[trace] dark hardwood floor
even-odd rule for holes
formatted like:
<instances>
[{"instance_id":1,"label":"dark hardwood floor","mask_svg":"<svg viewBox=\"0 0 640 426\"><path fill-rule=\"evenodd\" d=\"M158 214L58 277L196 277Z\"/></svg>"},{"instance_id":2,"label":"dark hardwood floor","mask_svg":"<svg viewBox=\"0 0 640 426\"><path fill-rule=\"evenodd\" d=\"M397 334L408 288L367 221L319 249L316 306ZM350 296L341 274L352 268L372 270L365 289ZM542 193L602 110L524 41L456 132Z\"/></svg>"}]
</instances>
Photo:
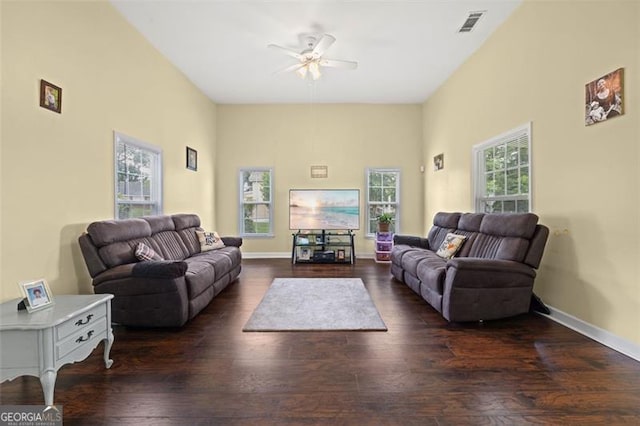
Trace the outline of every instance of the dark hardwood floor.
<instances>
[{"instance_id":1,"label":"dark hardwood floor","mask_svg":"<svg viewBox=\"0 0 640 426\"><path fill-rule=\"evenodd\" d=\"M61 368L56 382L55 403L64 407L64 424L179 424L281 425L286 424L409 425L640 424L640 363L533 313L506 320L467 324L450 324L405 285L391 279L388 266L361 259L356 265L291 265L287 259L244 260L240 278L221 293L199 316L182 328L149 330L114 327L115 340L111 354L114 364L110 370L104 369L101 344L86 361ZM248 333L240 331L275 277L330 277L361 277L388 327L388 332L292 332ZM22 377L0 385L1 404L43 404L43 397L38 378Z\"/></svg>"}]
</instances>

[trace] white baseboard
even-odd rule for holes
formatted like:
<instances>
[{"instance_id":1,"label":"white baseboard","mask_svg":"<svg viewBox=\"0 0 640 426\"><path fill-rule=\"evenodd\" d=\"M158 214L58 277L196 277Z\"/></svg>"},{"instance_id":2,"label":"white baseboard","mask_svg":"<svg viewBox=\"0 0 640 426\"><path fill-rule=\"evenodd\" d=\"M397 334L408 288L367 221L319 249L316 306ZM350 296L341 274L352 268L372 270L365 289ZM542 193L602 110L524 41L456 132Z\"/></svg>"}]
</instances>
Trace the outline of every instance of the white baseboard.
<instances>
[{"instance_id":1,"label":"white baseboard","mask_svg":"<svg viewBox=\"0 0 640 426\"><path fill-rule=\"evenodd\" d=\"M243 258L250 259L258 259L279 258L291 258L291 252L243 252L242 254Z\"/></svg>"},{"instance_id":2,"label":"white baseboard","mask_svg":"<svg viewBox=\"0 0 640 426\"><path fill-rule=\"evenodd\" d=\"M640 361L640 346L632 342L622 338L607 331L564 312L553 307L547 305L551 313L550 315L540 314L579 333L596 341L627 356L632 358L637 361Z\"/></svg>"}]
</instances>

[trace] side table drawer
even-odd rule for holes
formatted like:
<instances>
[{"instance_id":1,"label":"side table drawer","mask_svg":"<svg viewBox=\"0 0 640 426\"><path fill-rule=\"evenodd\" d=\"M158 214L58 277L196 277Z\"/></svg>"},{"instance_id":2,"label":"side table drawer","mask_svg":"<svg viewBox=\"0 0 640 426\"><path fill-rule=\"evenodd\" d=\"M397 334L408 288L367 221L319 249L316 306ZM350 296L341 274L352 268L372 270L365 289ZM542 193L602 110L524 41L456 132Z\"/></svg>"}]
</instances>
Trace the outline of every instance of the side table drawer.
<instances>
[{"instance_id":1,"label":"side table drawer","mask_svg":"<svg viewBox=\"0 0 640 426\"><path fill-rule=\"evenodd\" d=\"M72 334L86 326L96 323L100 319L106 317L106 305L101 304L77 316L72 318L56 327L56 332L55 336L56 342L60 342L68 336Z\"/></svg>"},{"instance_id":2,"label":"side table drawer","mask_svg":"<svg viewBox=\"0 0 640 426\"><path fill-rule=\"evenodd\" d=\"M59 360L63 358L70 353L79 348L89 344L97 338L102 341L106 336L106 318L102 317L96 321L92 321L91 325L84 326L83 328L65 339L56 343L56 359Z\"/></svg>"}]
</instances>

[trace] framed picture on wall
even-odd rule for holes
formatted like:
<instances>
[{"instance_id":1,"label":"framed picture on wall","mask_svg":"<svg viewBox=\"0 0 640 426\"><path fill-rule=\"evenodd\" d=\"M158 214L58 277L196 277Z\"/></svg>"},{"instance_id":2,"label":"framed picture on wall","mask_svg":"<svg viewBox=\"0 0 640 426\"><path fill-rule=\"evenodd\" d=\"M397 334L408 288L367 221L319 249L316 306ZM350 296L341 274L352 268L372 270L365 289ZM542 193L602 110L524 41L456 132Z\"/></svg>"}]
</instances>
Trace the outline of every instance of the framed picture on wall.
<instances>
[{"instance_id":1,"label":"framed picture on wall","mask_svg":"<svg viewBox=\"0 0 640 426\"><path fill-rule=\"evenodd\" d=\"M612 72L590 82L585 85L585 126L596 124L624 114L623 95L624 97L624 69L620 68Z\"/></svg>"},{"instance_id":2,"label":"framed picture on wall","mask_svg":"<svg viewBox=\"0 0 640 426\"><path fill-rule=\"evenodd\" d=\"M55 85L44 80L40 80L40 106L44 108L52 111L57 113L61 113L62 93L62 89Z\"/></svg>"},{"instance_id":3,"label":"framed picture on wall","mask_svg":"<svg viewBox=\"0 0 640 426\"><path fill-rule=\"evenodd\" d=\"M444 167L444 155L443 153L434 157L434 171L438 171L443 169Z\"/></svg>"},{"instance_id":4,"label":"framed picture on wall","mask_svg":"<svg viewBox=\"0 0 640 426\"><path fill-rule=\"evenodd\" d=\"M196 150L189 147L187 147L186 150L186 165L187 169L195 171L197 171L197 152Z\"/></svg>"}]
</instances>

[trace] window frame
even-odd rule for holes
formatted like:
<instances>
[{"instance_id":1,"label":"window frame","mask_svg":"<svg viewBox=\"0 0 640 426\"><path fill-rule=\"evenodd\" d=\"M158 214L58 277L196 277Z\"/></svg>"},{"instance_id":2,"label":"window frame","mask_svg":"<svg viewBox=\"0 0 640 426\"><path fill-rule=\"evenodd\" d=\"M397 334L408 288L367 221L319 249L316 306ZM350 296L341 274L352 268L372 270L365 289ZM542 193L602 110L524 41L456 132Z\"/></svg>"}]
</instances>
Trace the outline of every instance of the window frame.
<instances>
[{"instance_id":1,"label":"window frame","mask_svg":"<svg viewBox=\"0 0 640 426\"><path fill-rule=\"evenodd\" d=\"M244 167L239 169L238 178L238 232L240 237L247 238L269 238L274 236L274 220L275 216L274 207L274 171L273 167ZM264 201L249 203L244 202L244 188L243 175L248 172L250 173L255 172L269 172L269 188L270 200L267 202ZM246 204L268 204L269 222L269 230L265 233L249 233L245 232L244 217L244 208Z\"/></svg>"},{"instance_id":2,"label":"window frame","mask_svg":"<svg viewBox=\"0 0 640 426\"><path fill-rule=\"evenodd\" d=\"M114 131L113 155L114 157L113 169L114 175L114 216L115 220L124 219L119 217L119 206L124 204L133 205L144 205L151 204L155 205L153 215L159 215L163 214L163 152L161 148L152 144L148 143L122 133ZM152 154L156 159L151 169L152 182L151 185L151 202L139 201L132 201L120 202L118 199L118 147L121 143L127 145L132 146Z\"/></svg>"},{"instance_id":3,"label":"window frame","mask_svg":"<svg viewBox=\"0 0 640 426\"><path fill-rule=\"evenodd\" d=\"M370 232L370 222L376 219L371 217L370 212L373 205L395 205L395 215L389 231L395 233L400 233L401 203L401 168L382 168L372 167L366 169L365 173L366 177L366 187L365 224L366 230L365 237L370 238L375 238L375 232ZM370 181L372 173L396 173L396 198L395 203L389 203L373 201L370 200Z\"/></svg>"},{"instance_id":4,"label":"window frame","mask_svg":"<svg viewBox=\"0 0 640 426\"><path fill-rule=\"evenodd\" d=\"M528 200L528 212L533 212L533 203L532 184L533 180L532 147L532 142L531 121L477 144L472 147L472 202L475 212L485 213L484 202L490 199L496 201L509 201ZM521 193L510 195L507 194L498 196L488 197L485 194L486 184L484 178L486 173L485 160L483 153L487 148L502 145L506 146L509 142L517 141L523 137L526 137L527 143L528 156L527 163L523 166L528 168L527 195ZM519 163L516 170L522 169L523 165ZM505 182L505 192L507 187Z\"/></svg>"}]
</instances>

